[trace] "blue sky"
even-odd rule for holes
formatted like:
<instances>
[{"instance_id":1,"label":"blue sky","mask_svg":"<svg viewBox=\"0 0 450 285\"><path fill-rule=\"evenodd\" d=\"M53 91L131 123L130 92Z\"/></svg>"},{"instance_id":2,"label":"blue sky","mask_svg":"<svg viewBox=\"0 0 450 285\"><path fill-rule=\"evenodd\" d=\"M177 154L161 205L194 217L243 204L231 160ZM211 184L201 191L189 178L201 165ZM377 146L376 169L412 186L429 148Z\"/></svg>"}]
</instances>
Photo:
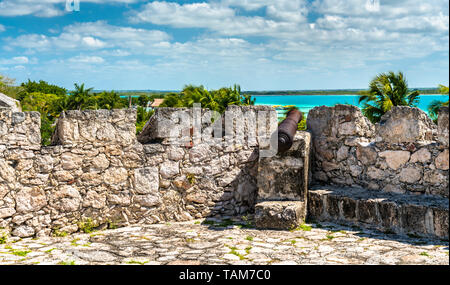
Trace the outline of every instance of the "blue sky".
<instances>
[{"instance_id":1,"label":"blue sky","mask_svg":"<svg viewBox=\"0 0 450 285\"><path fill-rule=\"evenodd\" d=\"M80 11L67 11L66 0L0 0L0 73L14 79L19 83L28 80L43 80L71 89L76 81L98 89L119 90L132 89L179 90L186 84L201 84L211 89L240 84L243 90L289 90L367 88L369 81L378 73L390 71L403 71L411 87L435 87L439 84L449 85L449 1L445 0L232 0L147 1L141 0L80 0Z\"/></svg>"}]
</instances>

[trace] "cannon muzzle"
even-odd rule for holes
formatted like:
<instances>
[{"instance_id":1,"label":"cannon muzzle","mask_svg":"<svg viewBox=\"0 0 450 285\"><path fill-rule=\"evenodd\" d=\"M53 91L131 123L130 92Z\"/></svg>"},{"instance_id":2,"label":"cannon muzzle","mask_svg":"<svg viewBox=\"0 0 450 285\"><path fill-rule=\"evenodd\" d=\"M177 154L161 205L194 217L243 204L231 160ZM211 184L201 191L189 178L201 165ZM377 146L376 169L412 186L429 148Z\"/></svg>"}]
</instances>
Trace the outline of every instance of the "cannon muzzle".
<instances>
[{"instance_id":1,"label":"cannon muzzle","mask_svg":"<svg viewBox=\"0 0 450 285\"><path fill-rule=\"evenodd\" d=\"M278 153L283 153L289 150L292 146L296 132L298 128L298 124L302 119L303 115L299 110L295 109L289 111L287 115L285 120L278 126Z\"/></svg>"}]
</instances>

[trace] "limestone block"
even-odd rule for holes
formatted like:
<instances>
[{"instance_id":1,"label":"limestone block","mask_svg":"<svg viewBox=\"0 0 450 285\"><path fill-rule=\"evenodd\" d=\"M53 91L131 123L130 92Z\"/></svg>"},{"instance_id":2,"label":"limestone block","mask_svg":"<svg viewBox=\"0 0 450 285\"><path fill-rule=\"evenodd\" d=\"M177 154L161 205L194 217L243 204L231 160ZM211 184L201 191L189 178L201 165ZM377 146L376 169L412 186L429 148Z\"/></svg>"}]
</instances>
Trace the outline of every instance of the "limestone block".
<instances>
[{"instance_id":1,"label":"limestone block","mask_svg":"<svg viewBox=\"0 0 450 285\"><path fill-rule=\"evenodd\" d=\"M299 132L295 137L293 146L288 152L271 157L260 158L258 166L258 174L257 178L258 188L258 200L293 200L304 201L306 195L308 182L309 166L310 134L306 132Z\"/></svg>"},{"instance_id":2,"label":"limestone block","mask_svg":"<svg viewBox=\"0 0 450 285\"><path fill-rule=\"evenodd\" d=\"M45 193L42 189L38 187L30 188L26 187L28 188L24 188L16 194L16 208L17 212L22 213L36 212L46 205L47 201Z\"/></svg>"},{"instance_id":3,"label":"limestone block","mask_svg":"<svg viewBox=\"0 0 450 285\"><path fill-rule=\"evenodd\" d=\"M136 169L134 173L135 181L135 189L136 193L141 194L146 194L155 193L158 191L159 187L159 172L157 167L145 167L147 168L142 168Z\"/></svg>"},{"instance_id":4,"label":"limestone block","mask_svg":"<svg viewBox=\"0 0 450 285\"><path fill-rule=\"evenodd\" d=\"M162 163L160 167L160 171L161 177L166 179L171 178L179 174L180 172L179 162L167 161L163 163Z\"/></svg>"},{"instance_id":5,"label":"limestone block","mask_svg":"<svg viewBox=\"0 0 450 285\"><path fill-rule=\"evenodd\" d=\"M22 238L30 237L34 235L35 233L35 229L29 226L24 225L16 228L10 233L14 236L16 236Z\"/></svg>"},{"instance_id":6,"label":"limestone block","mask_svg":"<svg viewBox=\"0 0 450 285\"><path fill-rule=\"evenodd\" d=\"M287 230L295 228L304 222L306 214L305 202L295 201L266 201L255 204L255 224L257 228L279 229L283 230Z\"/></svg>"},{"instance_id":7,"label":"limestone block","mask_svg":"<svg viewBox=\"0 0 450 285\"><path fill-rule=\"evenodd\" d=\"M443 170L449 170L449 149L446 149L438 155L435 160L435 164L436 168Z\"/></svg>"},{"instance_id":8,"label":"limestone block","mask_svg":"<svg viewBox=\"0 0 450 285\"><path fill-rule=\"evenodd\" d=\"M406 151L386 151L379 153L379 156L385 158L387 163L389 167L395 170L396 170L408 162L410 158L410 152Z\"/></svg>"},{"instance_id":9,"label":"limestone block","mask_svg":"<svg viewBox=\"0 0 450 285\"><path fill-rule=\"evenodd\" d=\"M13 208L1 208L0 211L0 219L8 218L9 217L13 216L16 212L17 211Z\"/></svg>"},{"instance_id":10,"label":"limestone block","mask_svg":"<svg viewBox=\"0 0 450 285\"><path fill-rule=\"evenodd\" d=\"M32 147L36 149L40 149L41 139L40 127L41 125L40 114L37 112L13 112L9 109L0 109L0 145L15 146L28 147Z\"/></svg>"},{"instance_id":11,"label":"limestone block","mask_svg":"<svg viewBox=\"0 0 450 285\"><path fill-rule=\"evenodd\" d=\"M410 167L402 169L399 175L399 180L402 182L410 183L410 184L418 182L422 177L422 172L417 168L413 167Z\"/></svg>"},{"instance_id":12,"label":"limestone block","mask_svg":"<svg viewBox=\"0 0 450 285\"><path fill-rule=\"evenodd\" d=\"M444 145L447 146L449 145L449 107L441 107L440 111L439 112L438 123L438 127L437 140Z\"/></svg>"},{"instance_id":13,"label":"limestone block","mask_svg":"<svg viewBox=\"0 0 450 285\"><path fill-rule=\"evenodd\" d=\"M0 110L3 109L8 109L12 111L13 112L21 112L21 108L20 103L19 101L12 98L2 93L0 93Z\"/></svg>"},{"instance_id":14,"label":"limestone block","mask_svg":"<svg viewBox=\"0 0 450 285\"><path fill-rule=\"evenodd\" d=\"M337 161L341 161L346 159L349 155L349 147L345 146L341 146L338 150L336 154L336 157Z\"/></svg>"},{"instance_id":15,"label":"limestone block","mask_svg":"<svg viewBox=\"0 0 450 285\"><path fill-rule=\"evenodd\" d=\"M130 145L136 141L136 110L132 109L119 109L117 110L93 110L79 111L73 110L63 112L58 119L57 126L52 138L52 143L56 145L65 145L85 143L107 144Z\"/></svg>"},{"instance_id":16,"label":"limestone block","mask_svg":"<svg viewBox=\"0 0 450 285\"><path fill-rule=\"evenodd\" d=\"M82 202L82 198L80 194L77 189L71 186L67 185L62 186L58 187L50 193L49 201L51 207L61 212L69 212L78 211L80 207Z\"/></svg>"},{"instance_id":17,"label":"limestone block","mask_svg":"<svg viewBox=\"0 0 450 285\"><path fill-rule=\"evenodd\" d=\"M311 131L314 138L319 137L339 137L352 136L371 137L373 134L374 127L367 118L363 115L358 107L350 105L337 105L333 107L322 106L313 108L308 114L307 123L307 128Z\"/></svg>"},{"instance_id":18,"label":"limestone block","mask_svg":"<svg viewBox=\"0 0 450 285\"><path fill-rule=\"evenodd\" d=\"M424 147L413 153L411 156L410 162L413 163L418 162L425 163L430 161L431 159L431 154L428 150L428 149Z\"/></svg>"},{"instance_id":19,"label":"limestone block","mask_svg":"<svg viewBox=\"0 0 450 285\"><path fill-rule=\"evenodd\" d=\"M123 183L128 179L128 172L125 168L119 167L114 167L106 170L103 176L104 180L105 183L108 184L115 185Z\"/></svg>"},{"instance_id":20,"label":"limestone block","mask_svg":"<svg viewBox=\"0 0 450 285\"><path fill-rule=\"evenodd\" d=\"M377 157L377 151L376 151L374 146L370 144L358 144L357 146L356 153L358 160L362 162L365 165L375 164Z\"/></svg>"},{"instance_id":21,"label":"limestone block","mask_svg":"<svg viewBox=\"0 0 450 285\"><path fill-rule=\"evenodd\" d=\"M151 194L147 194L149 195L137 195L132 198L133 203L146 207L153 207L161 204L162 203L161 198L157 195Z\"/></svg>"}]
</instances>

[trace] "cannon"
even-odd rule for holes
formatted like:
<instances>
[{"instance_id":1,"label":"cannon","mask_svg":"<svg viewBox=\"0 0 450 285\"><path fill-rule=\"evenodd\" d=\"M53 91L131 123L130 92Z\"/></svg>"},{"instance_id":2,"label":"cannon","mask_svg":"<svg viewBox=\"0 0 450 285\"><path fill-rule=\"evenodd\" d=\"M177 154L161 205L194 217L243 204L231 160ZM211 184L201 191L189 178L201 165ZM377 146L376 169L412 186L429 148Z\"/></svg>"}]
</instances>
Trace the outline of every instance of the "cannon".
<instances>
[{"instance_id":1,"label":"cannon","mask_svg":"<svg viewBox=\"0 0 450 285\"><path fill-rule=\"evenodd\" d=\"M298 128L298 124L302 119L303 115L300 111L296 109L291 109L293 110L289 111L284 121L282 121L277 130L278 136L278 153L283 153L289 150L292 146L296 132Z\"/></svg>"}]
</instances>

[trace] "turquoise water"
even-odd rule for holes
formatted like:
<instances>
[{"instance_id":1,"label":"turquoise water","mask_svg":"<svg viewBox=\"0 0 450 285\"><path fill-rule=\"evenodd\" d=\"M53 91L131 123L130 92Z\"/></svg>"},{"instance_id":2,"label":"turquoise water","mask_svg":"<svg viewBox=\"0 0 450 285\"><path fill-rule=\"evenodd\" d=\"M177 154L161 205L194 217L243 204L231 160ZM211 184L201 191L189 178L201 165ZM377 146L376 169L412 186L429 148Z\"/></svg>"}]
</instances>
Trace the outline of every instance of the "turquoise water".
<instances>
[{"instance_id":1,"label":"turquoise water","mask_svg":"<svg viewBox=\"0 0 450 285\"><path fill-rule=\"evenodd\" d=\"M279 105L283 106L290 105L294 105L307 114L311 109L317 106L333 106L336 104L350 104L361 107L358 103L359 95L273 95L257 96L253 96L256 100L256 105ZM446 101L449 99L448 95L443 95L438 94L434 95L421 95L418 107L428 113L428 105L434 100ZM279 114L283 113L283 110L276 110Z\"/></svg>"}]
</instances>

